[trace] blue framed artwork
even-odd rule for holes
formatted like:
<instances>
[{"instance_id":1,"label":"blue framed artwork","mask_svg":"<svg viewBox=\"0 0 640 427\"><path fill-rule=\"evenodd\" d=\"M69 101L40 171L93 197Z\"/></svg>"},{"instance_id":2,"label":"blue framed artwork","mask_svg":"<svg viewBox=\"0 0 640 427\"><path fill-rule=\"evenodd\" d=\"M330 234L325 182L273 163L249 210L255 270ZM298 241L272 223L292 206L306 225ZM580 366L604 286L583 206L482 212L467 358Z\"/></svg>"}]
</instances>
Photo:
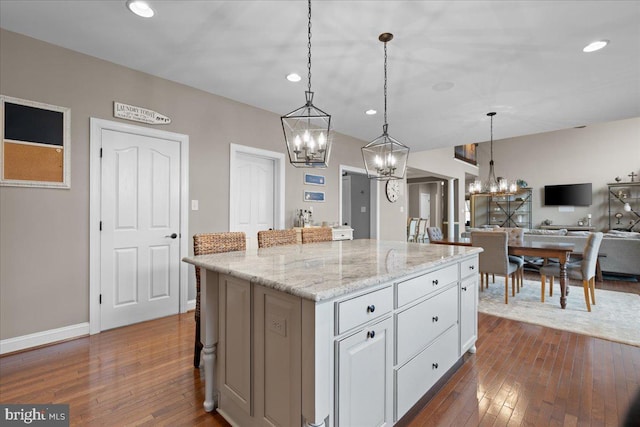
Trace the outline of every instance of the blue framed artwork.
<instances>
[{"instance_id":1,"label":"blue framed artwork","mask_svg":"<svg viewBox=\"0 0 640 427\"><path fill-rule=\"evenodd\" d=\"M325 184L325 176L306 173L304 175L304 183L306 184L324 186Z\"/></svg>"},{"instance_id":2,"label":"blue framed artwork","mask_svg":"<svg viewBox=\"0 0 640 427\"><path fill-rule=\"evenodd\" d=\"M316 191L306 191L305 189L304 193L304 197L303 197L305 202L324 202L325 200L325 194L324 192Z\"/></svg>"}]
</instances>

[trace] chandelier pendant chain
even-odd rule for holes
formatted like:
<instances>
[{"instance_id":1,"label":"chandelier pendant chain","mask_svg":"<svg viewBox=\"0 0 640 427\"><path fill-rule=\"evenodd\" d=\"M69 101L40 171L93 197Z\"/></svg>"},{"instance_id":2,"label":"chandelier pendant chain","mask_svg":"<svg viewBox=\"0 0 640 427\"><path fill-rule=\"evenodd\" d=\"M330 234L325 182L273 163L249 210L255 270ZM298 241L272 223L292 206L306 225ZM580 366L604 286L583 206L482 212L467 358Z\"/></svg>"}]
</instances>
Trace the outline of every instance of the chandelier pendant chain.
<instances>
[{"instance_id":1,"label":"chandelier pendant chain","mask_svg":"<svg viewBox=\"0 0 640 427\"><path fill-rule=\"evenodd\" d=\"M311 28L312 25L311 20L311 0L309 0L308 3L308 92L311 92L311 35L312 37Z\"/></svg>"},{"instance_id":2,"label":"chandelier pendant chain","mask_svg":"<svg viewBox=\"0 0 640 427\"><path fill-rule=\"evenodd\" d=\"M388 134L387 111L387 42L384 42L384 126L383 128L384 134Z\"/></svg>"}]
</instances>

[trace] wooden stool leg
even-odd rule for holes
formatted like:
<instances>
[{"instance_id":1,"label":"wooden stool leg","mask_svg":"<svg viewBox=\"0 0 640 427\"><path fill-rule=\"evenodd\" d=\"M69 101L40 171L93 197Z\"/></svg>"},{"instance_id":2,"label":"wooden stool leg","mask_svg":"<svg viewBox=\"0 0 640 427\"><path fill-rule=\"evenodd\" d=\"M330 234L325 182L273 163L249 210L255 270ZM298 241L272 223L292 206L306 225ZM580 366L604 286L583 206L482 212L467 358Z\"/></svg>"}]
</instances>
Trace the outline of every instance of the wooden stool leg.
<instances>
[{"instance_id":1,"label":"wooden stool leg","mask_svg":"<svg viewBox=\"0 0 640 427\"><path fill-rule=\"evenodd\" d=\"M552 276L550 276L550 280L549 295L550 297L553 296L553 287L554 277Z\"/></svg>"},{"instance_id":2,"label":"wooden stool leg","mask_svg":"<svg viewBox=\"0 0 640 427\"><path fill-rule=\"evenodd\" d=\"M595 297L595 277L592 277L589 282L590 282L590 287L591 299L592 305L594 305L596 304Z\"/></svg>"},{"instance_id":3,"label":"wooden stool leg","mask_svg":"<svg viewBox=\"0 0 640 427\"><path fill-rule=\"evenodd\" d=\"M541 274L541 302L545 303L545 288L546 280L545 276L542 276Z\"/></svg>"}]
</instances>

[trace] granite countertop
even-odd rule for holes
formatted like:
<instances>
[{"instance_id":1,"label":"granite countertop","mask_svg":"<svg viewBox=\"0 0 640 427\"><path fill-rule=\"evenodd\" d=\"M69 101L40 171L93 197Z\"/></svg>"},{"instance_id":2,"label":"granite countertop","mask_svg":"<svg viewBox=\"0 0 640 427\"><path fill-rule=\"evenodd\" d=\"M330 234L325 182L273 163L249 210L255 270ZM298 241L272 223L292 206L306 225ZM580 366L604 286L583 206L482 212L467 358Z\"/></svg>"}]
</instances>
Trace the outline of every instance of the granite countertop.
<instances>
[{"instance_id":1,"label":"granite countertop","mask_svg":"<svg viewBox=\"0 0 640 427\"><path fill-rule=\"evenodd\" d=\"M318 301L334 298L355 291L389 281L481 252L482 248L441 245L436 245L364 239L281 246L216 254L185 257L183 261L199 267L234 276L245 280L307 299Z\"/></svg>"}]
</instances>

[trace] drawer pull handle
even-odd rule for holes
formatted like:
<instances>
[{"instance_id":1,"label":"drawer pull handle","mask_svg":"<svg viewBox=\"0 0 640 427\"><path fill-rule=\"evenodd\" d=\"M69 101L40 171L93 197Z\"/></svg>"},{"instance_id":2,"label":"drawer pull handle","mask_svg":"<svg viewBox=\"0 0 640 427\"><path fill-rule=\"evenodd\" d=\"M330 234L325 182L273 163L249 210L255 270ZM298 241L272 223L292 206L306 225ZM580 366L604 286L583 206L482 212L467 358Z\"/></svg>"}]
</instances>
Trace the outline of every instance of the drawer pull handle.
<instances>
[{"instance_id":1,"label":"drawer pull handle","mask_svg":"<svg viewBox=\"0 0 640 427\"><path fill-rule=\"evenodd\" d=\"M438 285L438 280L436 279L432 281L432 284L437 285Z\"/></svg>"},{"instance_id":2,"label":"drawer pull handle","mask_svg":"<svg viewBox=\"0 0 640 427\"><path fill-rule=\"evenodd\" d=\"M463 291L467 291L467 287L463 287L461 288Z\"/></svg>"},{"instance_id":3,"label":"drawer pull handle","mask_svg":"<svg viewBox=\"0 0 640 427\"><path fill-rule=\"evenodd\" d=\"M476 268L474 267L476 266L473 265L469 266L470 271L471 270L474 270Z\"/></svg>"},{"instance_id":4,"label":"drawer pull handle","mask_svg":"<svg viewBox=\"0 0 640 427\"><path fill-rule=\"evenodd\" d=\"M375 311L375 305L372 304L367 307L367 312L372 313Z\"/></svg>"},{"instance_id":5,"label":"drawer pull handle","mask_svg":"<svg viewBox=\"0 0 640 427\"><path fill-rule=\"evenodd\" d=\"M433 369L438 369L438 363L433 363L432 366Z\"/></svg>"},{"instance_id":6,"label":"drawer pull handle","mask_svg":"<svg viewBox=\"0 0 640 427\"><path fill-rule=\"evenodd\" d=\"M433 318L432 316L432 321L434 322L438 322L439 319L438 316L434 316Z\"/></svg>"},{"instance_id":7,"label":"drawer pull handle","mask_svg":"<svg viewBox=\"0 0 640 427\"><path fill-rule=\"evenodd\" d=\"M367 338L374 338L375 336L375 331L368 331L367 334Z\"/></svg>"}]
</instances>

